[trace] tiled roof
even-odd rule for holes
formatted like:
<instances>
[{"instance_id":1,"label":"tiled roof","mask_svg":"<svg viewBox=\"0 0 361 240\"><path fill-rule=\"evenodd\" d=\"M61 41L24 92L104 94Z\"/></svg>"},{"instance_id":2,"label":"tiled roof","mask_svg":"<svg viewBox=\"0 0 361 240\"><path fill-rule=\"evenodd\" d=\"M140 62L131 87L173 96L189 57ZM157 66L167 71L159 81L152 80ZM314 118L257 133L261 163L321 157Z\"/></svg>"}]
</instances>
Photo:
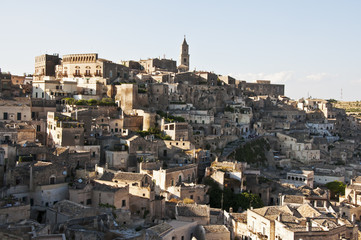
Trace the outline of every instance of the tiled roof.
<instances>
[{"instance_id":1,"label":"tiled roof","mask_svg":"<svg viewBox=\"0 0 361 240\"><path fill-rule=\"evenodd\" d=\"M144 177L146 174L137 173L127 172L119 172L114 175L113 179L117 180L128 181L141 181Z\"/></svg>"},{"instance_id":2,"label":"tiled roof","mask_svg":"<svg viewBox=\"0 0 361 240\"><path fill-rule=\"evenodd\" d=\"M102 176L99 180L108 181L112 181L114 177L115 174L111 172L107 171L105 172L104 172Z\"/></svg>"},{"instance_id":3,"label":"tiled roof","mask_svg":"<svg viewBox=\"0 0 361 240\"><path fill-rule=\"evenodd\" d=\"M149 230L159 235L162 235L166 233L172 229L172 226L166 223L163 223L159 224L155 226L149 228L146 230Z\"/></svg>"},{"instance_id":4,"label":"tiled roof","mask_svg":"<svg viewBox=\"0 0 361 240\"><path fill-rule=\"evenodd\" d=\"M321 215L321 213L311 206L311 205L307 203L305 204L304 204L297 208L297 212L303 217L305 218L308 217L317 217Z\"/></svg>"},{"instance_id":5,"label":"tiled roof","mask_svg":"<svg viewBox=\"0 0 361 240\"><path fill-rule=\"evenodd\" d=\"M198 165L194 164L187 164L189 165L181 166L182 167L177 167L166 169L167 174L168 173L172 172L179 171L187 169L194 168Z\"/></svg>"},{"instance_id":6,"label":"tiled roof","mask_svg":"<svg viewBox=\"0 0 361 240\"><path fill-rule=\"evenodd\" d=\"M243 213L231 213L231 215L236 221L240 222L247 223L247 212Z\"/></svg>"},{"instance_id":7,"label":"tiled roof","mask_svg":"<svg viewBox=\"0 0 361 240\"><path fill-rule=\"evenodd\" d=\"M204 225L203 228L204 228L206 233L217 233L224 232L228 233L230 231L225 227L227 226L221 225Z\"/></svg>"},{"instance_id":8,"label":"tiled roof","mask_svg":"<svg viewBox=\"0 0 361 240\"><path fill-rule=\"evenodd\" d=\"M260 215L272 220L276 219L281 213L292 215L293 215L293 211L286 205L281 207L275 206L271 206L255 209L251 210L253 211Z\"/></svg>"},{"instance_id":9,"label":"tiled roof","mask_svg":"<svg viewBox=\"0 0 361 240\"><path fill-rule=\"evenodd\" d=\"M284 203L288 203L303 204L303 200L304 198L303 196L295 195L285 195L284 199Z\"/></svg>"},{"instance_id":10,"label":"tiled roof","mask_svg":"<svg viewBox=\"0 0 361 240\"><path fill-rule=\"evenodd\" d=\"M123 187L117 187L109 185L96 183L93 189L94 190L106 192L115 192L121 189Z\"/></svg>"},{"instance_id":11,"label":"tiled roof","mask_svg":"<svg viewBox=\"0 0 361 240\"><path fill-rule=\"evenodd\" d=\"M178 216L193 217L208 217L210 213L209 212L210 210L208 206L206 205L188 204L183 204L181 203L176 206Z\"/></svg>"}]
</instances>

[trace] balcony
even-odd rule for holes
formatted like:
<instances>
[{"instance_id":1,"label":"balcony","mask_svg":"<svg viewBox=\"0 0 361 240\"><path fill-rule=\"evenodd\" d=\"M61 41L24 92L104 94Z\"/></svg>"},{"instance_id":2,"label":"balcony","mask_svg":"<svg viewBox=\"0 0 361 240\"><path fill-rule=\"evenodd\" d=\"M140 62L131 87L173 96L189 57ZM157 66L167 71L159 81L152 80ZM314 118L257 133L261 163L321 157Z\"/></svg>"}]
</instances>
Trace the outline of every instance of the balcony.
<instances>
[{"instance_id":1,"label":"balcony","mask_svg":"<svg viewBox=\"0 0 361 240\"><path fill-rule=\"evenodd\" d=\"M97 72L93 74L95 75L94 76L98 77L102 77L102 73L101 72Z\"/></svg>"}]
</instances>

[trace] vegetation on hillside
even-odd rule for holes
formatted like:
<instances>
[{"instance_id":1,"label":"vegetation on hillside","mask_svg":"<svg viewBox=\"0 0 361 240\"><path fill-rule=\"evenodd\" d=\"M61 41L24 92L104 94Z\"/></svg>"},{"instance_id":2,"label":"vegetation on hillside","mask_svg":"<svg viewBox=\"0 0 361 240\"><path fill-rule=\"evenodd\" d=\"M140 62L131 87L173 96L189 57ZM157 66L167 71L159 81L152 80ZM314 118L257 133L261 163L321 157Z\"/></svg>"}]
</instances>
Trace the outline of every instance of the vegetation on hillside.
<instances>
[{"instance_id":1,"label":"vegetation on hillside","mask_svg":"<svg viewBox=\"0 0 361 240\"><path fill-rule=\"evenodd\" d=\"M171 137L167 135L160 131L160 129L152 127L147 130L149 131L137 131L137 132L140 136L144 137L148 135L153 135L157 138L164 140L171 140Z\"/></svg>"},{"instance_id":2,"label":"vegetation on hillside","mask_svg":"<svg viewBox=\"0 0 361 240\"><path fill-rule=\"evenodd\" d=\"M242 162L246 162L250 164L254 164L258 166L263 165L266 161L265 151L269 151L270 149L270 145L265 139L261 138L256 140L252 141L240 146L235 152L233 156L237 161Z\"/></svg>"},{"instance_id":3,"label":"vegetation on hillside","mask_svg":"<svg viewBox=\"0 0 361 240\"><path fill-rule=\"evenodd\" d=\"M213 208L221 208L228 211L231 206L235 212L239 209L245 210L251 207L258 208L265 206L260 198L260 197L256 195L251 193L245 192L238 194L234 193L231 189L226 187L222 190L219 186L218 183L209 177L204 179L204 183L210 187L208 192L210 199L210 206ZM223 200L223 206L221 205Z\"/></svg>"},{"instance_id":4,"label":"vegetation on hillside","mask_svg":"<svg viewBox=\"0 0 361 240\"><path fill-rule=\"evenodd\" d=\"M70 105L85 106L117 106L117 105L112 98L104 98L101 100L92 99L86 100L83 99L77 100L73 98L65 98L61 100L64 100L66 104Z\"/></svg>"},{"instance_id":5,"label":"vegetation on hillside","mask_svg":"<svg viewBox=\"0 0 361 240\"><path fill-rule=\"evenodd\" d=\"M342 183L344 182L337 181L333 181L326 184L326 187L330 190L331 194L331 198L336 199L338 199L338 197L344 195L345 193L346 184Z\"/></svg>"},{"instance_id":6,"label":"vegetation on hillside","mask_svg":"<svg viewBox=\"0 0 361 240\"><path fill-rule=\"evenodd\" d=\"M169 115L169 114L159 110L160 111L155 112L161 117L164 118L166 122L185 122L185 119L183 117L179 117L171 115Z\"/></svg>"}]
</instances>

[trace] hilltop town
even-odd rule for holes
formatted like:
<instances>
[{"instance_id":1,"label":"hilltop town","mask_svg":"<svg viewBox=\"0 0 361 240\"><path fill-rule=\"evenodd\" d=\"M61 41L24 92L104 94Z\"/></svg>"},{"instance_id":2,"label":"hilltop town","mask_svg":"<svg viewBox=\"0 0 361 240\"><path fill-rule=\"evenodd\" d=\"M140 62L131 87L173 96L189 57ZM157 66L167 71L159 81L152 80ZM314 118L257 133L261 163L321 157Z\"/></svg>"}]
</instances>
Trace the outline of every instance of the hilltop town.
<instances>
[{"instance_id":1,"label":"hilltop town","mask_svg":"<svg viewBox=\"0 0 361 240\"><path fill-rule=\"evenodd\" d=\"M34 73L22 76L0 71L0 239L160 239L181 240L225 239L259 240L358 239L361 214L361 127L357 103L344 105L334 100L308 98L296 100L287 97L284 84L275 84L270 80L246 81L208 71L192 71L189 45L184 37L178 60L159 58L115 62L102 58L96 53L40 55L35 57Z\"/></svg>"}]
</instances>

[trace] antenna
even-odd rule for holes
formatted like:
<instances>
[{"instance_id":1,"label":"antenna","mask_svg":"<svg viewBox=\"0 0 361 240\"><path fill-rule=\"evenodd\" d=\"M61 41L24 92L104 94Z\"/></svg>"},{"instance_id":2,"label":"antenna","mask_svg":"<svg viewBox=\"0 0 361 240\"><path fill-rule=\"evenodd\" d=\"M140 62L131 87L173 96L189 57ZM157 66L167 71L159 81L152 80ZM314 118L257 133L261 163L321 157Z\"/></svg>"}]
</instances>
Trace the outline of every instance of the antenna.
<instances>
[{"instance_id":1,"label":"antenna","mask_svg":"<svg viewBox=\"0 0 361 240\"><path fill-rule=\"evenodd\" d=\"M341 87L341 101L343 98L343 89Z\"/></svg>"}]
</instances>

